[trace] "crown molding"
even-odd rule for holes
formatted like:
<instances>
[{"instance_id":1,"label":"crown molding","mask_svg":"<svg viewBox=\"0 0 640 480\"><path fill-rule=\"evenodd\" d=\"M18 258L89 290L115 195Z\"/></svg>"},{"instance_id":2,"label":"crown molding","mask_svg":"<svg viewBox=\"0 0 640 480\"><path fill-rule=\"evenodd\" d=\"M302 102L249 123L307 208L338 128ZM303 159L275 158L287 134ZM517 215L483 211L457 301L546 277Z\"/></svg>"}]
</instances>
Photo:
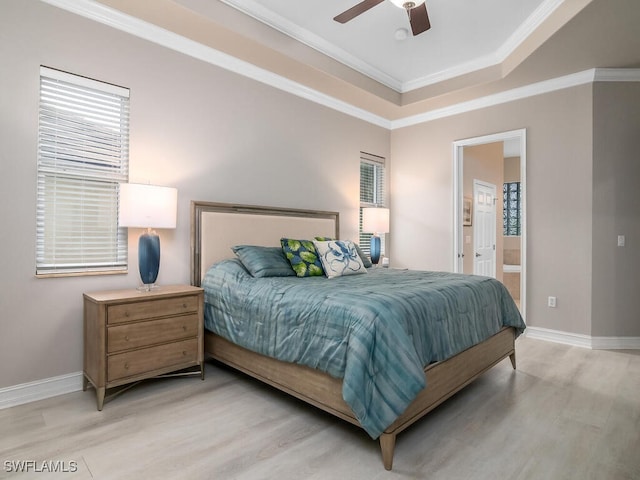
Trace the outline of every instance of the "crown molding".
<instances>
[{"instance_id":1,"label":"crown molding","mask_svg":"<svg viewBox=\"0 0 640 480\"><path fill-rule=\"evenodd\" d=\"M497 65L503 62L550 16L563 4L566 0L545 0L518 28L497 50L487 55L476 59L424 77L402 83L397 79L391 77L314 34L273 13L254 0L221 0L222 2L263 23L319 51L390 88L400 93L405 93L479 70ZM627 69L597 69L600 75L595 81L637 81L639 73L629 73ZM444 116L448 116L445 109L443 109ZM534 94L546 93L542 91Z\"/></svg>"},{"instance_id":2,"label":"crown molding","mask_svg":"<svg viewBox=\"0 0 640 480\"><path fill-rule=\"evenodd\" d=\"M203 61L255 80L278 89L384 128L390 129L390 121L384 118L296 82L210 47L204 45L167 30L116 10L91 0L40 0L45 3L98 22Z\"/></svg>"},{"instance_id":3,"label":"crown molding","mask_svg":"<svg viewBox=\"0 0 640 480\"><path fill-rule=\"evenodd\" d=\"M397 120L392 121L391 130L414 125L497 105L563 89L590 83L594 81L596 69L585 71L532 84L460 103Z\"/></svg>"},{"instance_id":4,"label":"crown molding","mask_svg":"<svg viewBox=\"0 0 640 480\"><path fill-rule=\"evenodd\" d=\"M531 84L491 95L437 109L420 114L392 121L391 126L392 130L464 113L505 103L573 87L596 82L640 82L640 69L618 69L612 68L608 69L596 68Z\"/></svg>"},{"instance_id":5,"label":"crown molding","mask_svg":"<svg viewBox=\"0 0 640 480\"><path fill-rule=\"evenodd\" d=\"M537 8L497 50L491 53L473 60L424 77L405 82L401 86L400 93L405 93L420 88L441 82L500 64L506 60L564 1L565 0L546 0Z\"/></svg>"},{"instance_id":6,"label":"crown molding","mask_svg":"<svg viewBox=\"0 0 640 480\"><path fill-rule=\"evenodd\" d=\"M517 30L507 39L505 43L494 52L496 63L502 63L529 37L555 12L557 8L561 6L565 0L546 0L529 16L525 22L521 24Z\"/></svg>"},{"instance_id":7,"label":"crown molding","mask_svg":"<svg viewBox=\"0 0 640 480\"><path fill-rule=\"evenodd\" d=\"M557 9L566 0L545 0L516 30L497 50L477 59L447 68L441 71L412 80L403 82L393 77L350 54L344 50L282 17L274 13L255 0L220 0L225 4L269 26L375 80L399 93L404 93L496 65L501 63Z\"/></svg>"},{"instance_id":8,"label":"crown molding","mask_svg":"<svg viewBox=\"0 0 640 480\"><path fill-rule=\"evenodd\" d=\"M495 54L492 53L465 63L457 65L446 70L434 73L427 76L408 81L403 83L401 88L400 93L407 93L413 90L449 80L456 77L472 73L479 70L493 66L500 63Z\"/></svg>"},{"instance_id":9,"label":"crown molding","mask_svg":"<svg viewBox=\"0 0 640 480\"><path fill-rule=\"evenodd\" d=\"M604 69L595 69L594 82L640 82L640 69L609 68Z\"/></svg>"},{"instance_id":10,"label":"crown molding","mask_svg":"<svg viewBox=\"0 0 640 480\"><path fill-rule=\"evenodd\" d=\"M315 50L380 83L400 93L403 91L403 82L389 75L322 38L284 18L274 13L255 0L219 0L248 16L253 18Z\"/></svg>"},{"instance_id":11,"label":"crown molding","mask_svg":"<svg viewBox=\"0 0 640 480\"><path fill-rule=\"evenodd\" d=\"M640 69L593 69L539 82L502 92L419 114L394 120L390 120L289 79L159 27L111 8L92 0L40 0L43 2L70 12L112 27L184 54L212 64L305 99L389 130L398 129L534 96L563 89L595 82L640 82Z\"/></svg>"}]
</instances>

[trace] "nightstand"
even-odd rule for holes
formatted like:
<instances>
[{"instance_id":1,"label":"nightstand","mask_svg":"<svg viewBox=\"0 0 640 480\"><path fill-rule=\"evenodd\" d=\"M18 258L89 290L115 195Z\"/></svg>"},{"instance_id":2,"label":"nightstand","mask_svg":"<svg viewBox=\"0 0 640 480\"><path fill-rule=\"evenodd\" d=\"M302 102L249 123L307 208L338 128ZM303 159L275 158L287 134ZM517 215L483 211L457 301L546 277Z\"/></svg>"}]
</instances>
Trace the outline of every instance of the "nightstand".
<instances>
[{"instance_id":1,"label":"nightstand","mask_svg":"<svg viewBox=\"0 0 640 480\"><path fill-rule=\"evenodd\" d=\"M84 293L84 356L83 391L87 390L89 381L96 389L98 411L102 410L107 389L125 385L156 376L169 376L173 372L191 367L200 367L197 371L177 373L172 375L199 375L204 380L203 323L203 292L202 288L183 285L159 287L150 291L140 291L133 289Z\"/></svg>"}]
</instances>

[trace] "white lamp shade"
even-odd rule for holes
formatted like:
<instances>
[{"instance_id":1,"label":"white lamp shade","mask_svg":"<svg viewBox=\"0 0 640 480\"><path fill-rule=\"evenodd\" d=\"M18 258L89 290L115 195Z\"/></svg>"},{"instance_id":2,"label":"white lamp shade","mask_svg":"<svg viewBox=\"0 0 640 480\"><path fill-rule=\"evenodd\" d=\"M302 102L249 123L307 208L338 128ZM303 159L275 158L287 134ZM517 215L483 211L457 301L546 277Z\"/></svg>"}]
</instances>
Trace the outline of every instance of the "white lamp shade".
<instances>
[{"instance_id":1,"label":"white lamp shade","mask_svg":"<svg viewBox=\"0 0 640 480\"><path fill-rule=\"evenodd\" d=\"M368 233L385 233L389 231L389 209L385 208L363 208L363 232Z\"/></svg>"},{"instance_id":2,"label":"white lamp shade","mask_svg":"<svg viewBox=\"0 0 640 480\"><path fill-rule=\"evenodd\" d=\"M119 195L119 226L124 227L155 228L176 228L177 210L177 188L141 184L121 183Z\"/></svg>"}]
</instances>

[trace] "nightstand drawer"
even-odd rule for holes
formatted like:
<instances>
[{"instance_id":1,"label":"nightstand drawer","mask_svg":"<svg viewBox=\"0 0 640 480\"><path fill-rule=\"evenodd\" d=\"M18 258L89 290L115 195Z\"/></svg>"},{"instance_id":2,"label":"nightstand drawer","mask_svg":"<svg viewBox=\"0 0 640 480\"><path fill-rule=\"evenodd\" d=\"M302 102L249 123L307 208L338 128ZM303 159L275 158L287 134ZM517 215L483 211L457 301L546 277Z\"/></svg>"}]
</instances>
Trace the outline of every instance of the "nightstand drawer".
<instances>
[{"instance_id":1,"label":"nightstand drawer","mask_svg":"<svg viewBox=\"0 0 640 480\"><path fill-rule=\"evenodd\" d=\"M196 312L198 311L199 303L198 297L193 295L173 298L158 299L107 306L107 323L112 324L128 322L138 320L143 320L149 318Z\"/></svg>"},{"instance_id":2,"label":"nightstand drawer","mask_svg":"<svg viewBox=\"0 0 640 480\"><path fill-rule=\"evenodd\" d=\"M151 347L109 356L107 369L108 373L107 378L109 382L123 378L149 372L155 369L161 369L167 367L193 364L197 364L198 360L198 339L194 338L174 343Z\"/></svg>"},{"instance_id":3,"label":"nightstand drawer","mask_svg":"<svg viewBox=\"0 0 640 480\"><path fill-rule=\"evenodd\" d=\"M123 324L112 326L108 328L108 342L107 340L108 353L112 353L120 351L183 339L198 336L199 317L197 313L185 315L154 320Z\"/></svg>"}]
</instances>

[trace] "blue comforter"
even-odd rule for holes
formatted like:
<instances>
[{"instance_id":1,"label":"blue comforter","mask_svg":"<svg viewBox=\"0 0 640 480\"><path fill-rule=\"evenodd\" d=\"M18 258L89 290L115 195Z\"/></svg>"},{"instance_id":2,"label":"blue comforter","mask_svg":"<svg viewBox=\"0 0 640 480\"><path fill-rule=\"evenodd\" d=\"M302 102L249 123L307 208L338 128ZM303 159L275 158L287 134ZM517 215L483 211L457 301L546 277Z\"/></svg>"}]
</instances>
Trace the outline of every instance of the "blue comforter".
<instances>
[{"instance_id":1,"label":"blue comforter","mask_svg":"<svg viewBox=\"0 0 640 480\"><path fill-rule=\"evenodd\" d=\"M285 361L303 364L343 379L343 398L370 436L375 439L401 414L425 385L424 366L446 359L488 338L505 326L514 326L519 334L526 328L516 306L503 284L492 278L448 273L372 268L365 274L334 278L318 277L253 278L238 259L229 259L214 265L207 273L203 282L205 293L205 328L247 349Z\"/></svg>"}]
</instances>

